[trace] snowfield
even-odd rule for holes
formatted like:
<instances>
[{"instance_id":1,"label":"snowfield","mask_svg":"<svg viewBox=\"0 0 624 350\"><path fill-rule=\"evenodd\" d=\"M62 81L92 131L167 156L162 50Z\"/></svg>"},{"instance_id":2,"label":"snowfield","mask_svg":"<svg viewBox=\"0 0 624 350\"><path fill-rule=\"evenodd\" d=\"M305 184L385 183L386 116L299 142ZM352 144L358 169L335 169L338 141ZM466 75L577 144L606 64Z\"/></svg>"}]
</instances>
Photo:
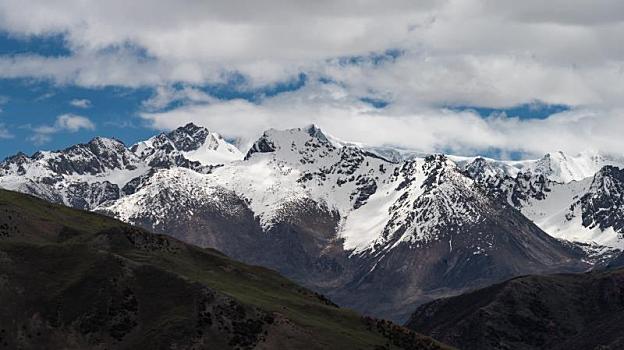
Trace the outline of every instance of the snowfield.
<instances>
[{"instance_id":1,"label":"snowfield","mask_svg":"<svg viewBox=\"0 0 624 350\"><path fill-rule=\"evenodd\" d=\"M221 205L226 212L229 208L220 202L224 192L234 194L245 201L265 230L282 219L289 204L310 200L320 207L339 213L337 236L343 240L344 249L357 253L377 250L381 246L390 249L401 242L415 243L435 239L441 222L460 226L479 221L479 185L502 197L550 235L560 239L594 244L623 249L624 242L620 228L583 225L583 206L575 204L590 191L594 176L606 165L624 168L624 158L588 153L572 156L559 152L551 153L538 160L502 161L487 158L450 156L432 159L416 152L388 147L374 147L344 142L324 134L316 126L287 130L268 130L244 153L214 132L190 124L168 133L163 133L129 147L116 140L101 138L57 152L39 152L31 157L21 154L6 159L0 166L0 187L33 194L49 200L86 209L104 211L128 222L136 222L147 216L158 222L176 207L188 207L185 215L193 215L193 204L200 202ZM176 196L168 199L159 197L166 195Z\"/></svg>"}]
</instances>

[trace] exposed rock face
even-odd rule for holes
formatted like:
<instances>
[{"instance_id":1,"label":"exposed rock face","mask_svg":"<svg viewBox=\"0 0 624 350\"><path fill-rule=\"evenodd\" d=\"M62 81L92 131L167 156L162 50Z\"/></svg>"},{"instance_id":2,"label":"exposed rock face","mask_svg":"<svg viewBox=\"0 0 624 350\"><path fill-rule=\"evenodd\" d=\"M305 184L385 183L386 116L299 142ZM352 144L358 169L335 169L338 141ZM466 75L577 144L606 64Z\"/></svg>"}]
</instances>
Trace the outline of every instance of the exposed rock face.
<instances>
[{"instance_id":1,"label":"exposed rock face","mask_svg":"<svg viewBox=\"0 0 624 350\"><path fill-rule=\"evenodd\" d=\"M70 147L59 153L51 157L46 153L38 153L33 156L33 160L46 160L50 170L59 175L96 175L110 169L126 169L131 170L135 169L135 165L138 160L135 155L128 151L120 141L98 137L85 144L81 144Z\"/></svg>"},{"instance_id":2,"label":"exposed rock face","mask_svg":"<svg viewBox=\"0 0 624 350\"><path fill-rule=\"evenodd\" d=\"M37 152L31 157L21 153L6 159L0 164L0 187L35 195L51 201L83 209L92 210L104 202L116 200L125 195L133 193L138 184L143 182L159 169L188 168L200 173L208 173L225 162L242 158L242 154L233 146L228 144L220 136L192 123L168 133L164 133L128 148L119 140L97 137L85 144L79 144L60 151L52 152Z\"/></svg>"},{"instance_id":3,"label":"exposed rock face","mask_svg":"<svg viewBox=\"0 0 624 350\"><path fill-rule=\"evenodd\" d=\"M386 317L405 320L413 306L431 299L449 295L516 275L535 272L582 269L584 265L576 260L583 255L574 252L543 232L517 211L487 196L469 179L464 176L444 156L433 156L426 159L422 169L416 168L416 173L422 172L423 182L415 180L418 175L405 170L397 188L402 188L404 192L390 209L392 215L381 236L370 249L357 254L356 259L362 260L347 287L335 300L341 301L350 298L353 307ZM382 286L394 286L390 290Z\"/></svg>"},{"instance_id":4,"label":"exposed rock face","mask_svg":"<svg viewBox=\"0 0 624 350\"><path fill-rule=\"evenodd\" d=\"M190 123L183 127L173 130L165 136L172 142L176 149L183 151L191 151L196 150L206 143L207 138L215 137L206 129ZM211 146L214 146L215 140L211 138Z\"/></svg>"},{"instance_id":5,"label":"exposed rock face","mask_svg":"<svg viewBox=\"0 0 624 350\"><path fill-rule=\"evenodd\" d=\"M66 193L68 200L68 204L74 208L85 209L93 208L102 203L118 199L120 196L118 186L107 181L103 182L98 182L90 183L82 182L69 184L66 189Z\"/></svg>"},{"instance_id":6,"label":"exposed rock face","mask_svg":"<svg viewBox=\"0 0 624 350\"><path fill-rule=\"evenodd\" d=\"M275 145L270 141L269 136L265 133L260 139L255 142L247 153L245 157L245 160L249 159L254 153L265 153L272 152L276 150Z\"/></svg>"},{"instance_id":7,"label":"exposed rock face","mask_svg":"<svg viewBox=\"0 0 624 350\"><path fill-rule=\"evenodd\" d=\"M595 175L587 193L583 195L578 202L581 206L582 222L585 227L592 229L597 227L603 230L612 228L619 233L624 233L624 169L620 169L612 166L606 166Z\"/></svg>"},{"instance_id":8,"label":"exposed rock face","mask_svg":"<svg viewBox=\"0 0 624 350\"><path fill-rule=\"evenodd\" d=\"M624 347L624 269L578 274L521 277L459 296L437 300L419 307L406 325L415 330L427 333L462 349L592 349L616 349Z\"/></svg>"},{"instance_id":9,"label":"exposed rock face","mask_svg":"<svg viewBox=\"0 0 624 350\"><path fill-rule=\"evenodd\" d=\"M622 236L624 209L621 204L622 172L618 166L624 168L624 160L617 158L607 158L596 155L581 155L574 158L559 152L550 154L535 162L524 162L508 164L482 158L478 158L465 164L464 173L475 180L489 195L512 205L552 236L562 239L581 242L585 244L596 244L619 249L624 248L624 240Z\"/></svg>"},{"instance_id":10,"label":"exposed rock face","mask_svg":"<svg viewBox=\"0 0 624 350\"><path fill-rule=\"evenodd\" d=\"M464 171L470 177L483 187L486 192L491 196L507 202L516 208L521 209L528 202L532 200L544 200L552 188L556 183L540 172L535 173L531 170L522 171L510 173L496 164L489 163L483 158L478 157L473 161L467 164Z\"/></svg>"}]
</instances>

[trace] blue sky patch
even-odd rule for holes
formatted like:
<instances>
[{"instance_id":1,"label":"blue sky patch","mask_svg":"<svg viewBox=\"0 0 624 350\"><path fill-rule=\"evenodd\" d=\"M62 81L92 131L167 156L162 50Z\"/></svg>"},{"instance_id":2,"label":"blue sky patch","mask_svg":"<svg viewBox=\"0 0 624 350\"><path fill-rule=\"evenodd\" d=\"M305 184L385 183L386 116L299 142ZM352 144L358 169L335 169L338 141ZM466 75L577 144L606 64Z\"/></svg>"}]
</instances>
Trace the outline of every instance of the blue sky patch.
<instances>
[{"instance_id":1,"label":"blue sky patch","mask_svg":"<svg viewBox=\"0 0 624 350\"><path fill-rule=\"evenodd\" d=\"M394 62L397 59L404 54L404 51L399 49L389 49L382 52L373 52L367 55L360 55L341 57L337 59L338 65L360 65L368 63L375 65Z\"/></svg>"},{"instance_id":2,"label":"blue sky patch","mask_svg":"<svg viewBox=\"0 0 624 350\"><path fill-rule=\"evenodd\" d=\"M389 105L389 102L382 99L375 98L371 97L364 97L359 99L361 100L361 101L371 105L372 106L379 109L383 108Z\"/></svg>"},{"instance_id":3,"label":"blue sky patch","mask_svg":"<svg viewBox=\"0 0 624 350\"><path fill-rule=\"evenodd\" d=\"M89 89L72 86L59 86L44 82L21 79L0 80L0 96L4 96L6 101L1 107L0 120L13 136L9 139L0 139L0 159L20 151L30 154L40 149L60 149L79 142L85 142L96 136L115 137L125 142L133 142L150 136L155 132L145 127L138 115L142 102L153 94L152 89L131 89L112 87L97 89ZM38 145L30 139L37 127L53 125L57 117L64 114L71 114L89 117L96 125L96 130L82 130L75 132L60 131L54 135L48 143ZM88 108L78 107L71 104L75 100L89 100Z\"/></svg>"},{"instance_id":4,"label":"blue sky patch","mask_svg":"<svg viewBox=\"0 0 624 350\"><path fill-rule=\"evenodd\" d=\"M243 99L252 102L258 102L263 99L268 97L272 97L282 93L295 91L303 87L306 83L308 79L307 75L302 73L295 77L289 80L257 88L249 88L247 80L242 74L234 73L226 83L222 84L209 85L199 88L203 91L216 98L224 100L239 99Z\"/></svg>"},{"instance_id":5,"label":"blue sky patch","mask_svg":"<svg viewBox=\"0 0 624 350\"><path fill-rule=\"evenodd\" d=\"M527 103L507 108L494 108L474 106L456 106L450 107L451 110L458 111L473 111L483 117L488 117L492 115L500 114L504 113L507 117L517 117L521 119L544 119L553 114L567 111L572 108L569 106L558 104L548 104L537 101L538 102Z\"/></svg>"},{"instance_id":6,"label":"blue sky patch","mask_svg":"<svg viewBox=\"0 0 624 350\"><path fill-rule=\"evenodd\" d=\"M8 34L4 32L0 32L0 55L12 55L32 54L51 57L69 56L72 52L67 48L64 35L59 34L44 36L37 36L19 37Z\"/></svg>"},{"instance_id":7,"label":"blue sky patch","mask_svg":"<svg viewBox=\"0 0 624 350\"><path fill-rule=\"evenodd\" d=\"M126 88L113 86L98 88L85 88L73 85L59 85L47 80L23 78L25 79L0 79L0 160L19 151L31 154L40 149L50 150L61 149L80 142L86 142L95 136L114 137L128 144L151 137L155 132L139 115L147 109L144 102L154 96L156 87ZM309 79L306 74L300 74L289 80L265 86L251 88L248 79L240 73L232 72L227 75L226 83L201 86L190 86L221 100L242 99L255 103L282 93L297 90L303 87ZM23 55L37 55L47 57L63 57L72 55L63 34L36 36L16 36L0 31L0 56L11 57ZM69 130L60 130L51 134L44 141L34 142L33 138L38 127L53 126L57 118L65 114L83 116L92 121L96 126L95 130L83 129L73 132ZM143 60L153 60L144 49L130 44L104 48L102 52L130 51L135 56ZM172 101L163 111L179 107L189 101ZM173 83L172 89L181 89L186 85Z\"/></svg>"},{"instance_id":8,"label":"blue sky patch","mask_svg":"<svg viewBox=\"0 0 624 350\"><path fill-rule=\"evenodd\" d=\"M71 85L57 85L51 82L29 79L1 79L0 84L0 127L4 127L12 134L11 138L0 138L0 160L19 151L29 154L41 149L50 150L62 149L76 143L85 142L96 136L114 137L129 145L152 136L156 133L139 115L145 110L144 102L154 95L155 91L152 87L138 88L106 87L102 88L84 88ZM308 77L303 73L290 80L258 88L249 88L245 77L234 73L226 84L195 87L216 98L225 100L242 99L258 104L262 99L286 92L298 90L306 84ZM54 125L56 118L64 113L87 117L95 123L96 130L81 130L77 132L61 131L51 136L49 142L37 143L31 140L37 127ZM186 101L172 101L163 111L182 106ZM76 100L86 100L86 106L80 107ZM183 89L183 84L173 84L174 89Z\"/></svg>"}]
</instances>

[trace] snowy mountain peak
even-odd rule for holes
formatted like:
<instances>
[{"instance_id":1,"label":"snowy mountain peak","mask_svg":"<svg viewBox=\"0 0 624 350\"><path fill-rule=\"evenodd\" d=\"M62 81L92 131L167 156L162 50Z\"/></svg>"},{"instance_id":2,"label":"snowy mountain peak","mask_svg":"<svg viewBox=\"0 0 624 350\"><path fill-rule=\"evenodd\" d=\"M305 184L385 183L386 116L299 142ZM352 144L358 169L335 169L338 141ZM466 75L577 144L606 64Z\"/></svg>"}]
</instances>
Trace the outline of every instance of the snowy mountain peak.
<instances>
[{"instance_id":1,"label":"snowy mountain peak","mask_svg":"<svg viewBox=\"0 0 624 350\"><path fill-rule=\"evenodd\" d=\"M590 189L594 191L603 190L609 192L617 189L615 187L622 183L624 183L624 170L614 166L608 165L600 169L595 175L591 184Z\"/></svg>"},{"instance_id":2,"label":"snowy mountain peak","mask_svg":"<svg viewBox=\"0 0 624 350\"><path fill-rule=\"evenodd\" d=\"M197 149L206 142L206 140L209 136L213 136L206 128L198 126L192 123L189 123L184 126L178 128L166 134L167 138L175 145L176 149L183 151L192 151Z\"/></svg>"},{"instance_id":3,"label":"snowy mountain peak","mask_svg":"<svg viewBox=\"0 0 624 350\"><path fill-rule=\"evenodd\" d=\"M624 233L624 170L609 165L604 167L595 175L587 193L580 200L582 206L583 220L583 226L591 228L598 227L602 230L612 227L617 233Z\"/></svg>"},{"instance_id":4,"label":"snowy mountain peak","mask_svg":"<svg viewBox=\"0 0 624 350\"><path fill-rule=\"evenodd\" d=\"M613 166L605 166L595 175L587 193L579 200L581 206L582 220L583 226L592 229L597 227L604 231L609 228L620 234L624 233L624 170Z\"/></svg>"},{"instance_id":5,"label":"snowy mountain peak","mask_svg":"<svg viewBox=\"0 0 624 350\"><path fill-rule=\"evenodd\" d=\"M495 247L492 236L486 233L484 220L491 220L496 216L492 214L491 209L501 210L505 207L499 207L474 186L474 181L463 173L447 156L437 154L428 156L423 160L414 160L403 163L396 173L398 185L395 190L397 193L388 209L388 216L382 234L371 247L372 251L384 252L404 244L408 246L420 246L443 240L451 252L456 244L466 244L472 255L486 254Z\"/></svg>"},{"instance_id":6,"label":"snowy mountain peak","mask_svg":"<svg viewBox=\"0 0 624 350\"><path fill-rule=\"evenodd\" d=\"M555 182L566 183L573 181L579 181L586 178L591 177L605 165L624 166L624 159L589 151L580 153L574 156L568 155L561 151L549 153L539 160L530 166L531 173L544 175L548 179Z\"/></svg>"},{"instance_id":7,"label":"snowy mountain peak","mask_svg":"<svg viewBox=\"0 0 624 350\"><path fill-rule=\"evenodd\" d=\"M124 143L116 138L96 137L94 138L88 142L88 145L104 149L105 148L112 149L121 150L126 148Z\"/></svg>"},{"instance_id":8,"label":"snowy mountain peak","mask_svg":"<svg viewBox=\"0 0 624 350\"><path fill-rule=\"evenodd\" d=\"M17 154L10 156L9 156L3 160L4 165L5 164L14 163L20 164L25 162L29 160L30 158L29 156L22 152L18 152Z\"/></svg>"},{"instance_id":9,"label":"snowy mountain peak","mask_svg":"<svg viewBox=\"0 0 624 350\"><path fill-rule=\"evenodd\" d=\"M99 137L93 139L87 143L79 144L69 147L61 151L49 152L37 152L29 159L25 159L21 156L22 162L30 163L29 167L44 168L57 174L72 175L96 175L114 169L133 169L135 164L138 160L133 154L126 149L122 142L112 139Z\"/></svg>"},{"instance_id":10,"label":"snowy mountain peak","mask_svg":"<svg viewBox=\"0 0 624 350\"><path fill-rule=\"evenodd\" d=\"M312 124L303 128L297 128L284 130L270 129L264 132L262 136L255 142L247 153L244 159L248 159L257 153L277 153L277 156L286 160L297 161L300 157L294 156L298 159L292 159L292 154L315 153L314 151L322 148L334 150L336 148L319 128Z\"/></svg>"},{"instance_id":11,"label":"snowy mountain peak","mask_svg":"<svg viewBox=\"0 0 624 350\"><path fill-rule=\"evenodd\" d=\"M424 158L424 162L422 168L424 173L428 179L427 181L438 181L439 183L441 177L443 176L445 172L450 171L457 173L459 173L459 169L456 163L449 159L446 155L440 154L432 154L434 155L429 155Z\"/></svg>"},{"instance_id":12,"label":"snowy mountain peak","mask_svg":"<svg viewBox=\"0 0 624 350\"><path fill-rule=\"evenodd\" d=\"M20 152L12 156L7 157L1 164L0 176L3 173L9 173L12 171L18 175L23 175L27 172L24 166L30 162L31 158L23 152Z\"/></svg>"},{"instance_id":13,"label":"snowy mountain peak","mask_svg":"<svg viewBox=\"0 0 624 350\"><path fill-rule=\"evenodd\" d=\"M605 166L592 177L579 182L558 185L553 188L553 192L541 203L537 203L523 211L530 217L534 218L546 231L554 236L570 240L602 245L621 249L624 248L624 170L613 166Z\"/></svg>"},{"instance_id":14,"label":"snowy mountain peak","mask_svg":"<svg viewBox=\"0 0 624 350\"><path fill-rule=\"evenodd\" d=\"M242 154L237 147L231 144L218 134L209 131L208 129L190 123L167 133L162 133L147 140L137 143L131 147L132 152L152 166L165 167L180 166L195 169L202 167L227 163L244 158Z\"/></svg>"},{"instance_id":15,"label":"snowy mountain peak","mask_svg":"<svg viewBox=\"0 0 624 350\"><path fill-rule=\"evenodd\" d=\"M575 175L569 165L570 161L566 155L562 151L552 153L548 153L545 155L535 163L531 170L535 174L543 175L554 181L561 182L568 182L574 179Z\"/></svg>"},{"instance_id":16,"label":"snowy mountain peak","mask_svg":"<svg viewBox=\"0 0 624 350\"><path fill-rule=\"evenodd\" d=\"M433 166L437 167L442 166L450 166L454 167L455 165L456 164L445 155L443 154L429 154L431 155L427 155L424 159L426 165L427 163L429 166Z\"/></svg>"},{"instance_id":17,"label":"snowy mountain peak","mask_svg":"<svg viewBox=\"0 0 624 350\"><path fill-rule=\"evenodd\" d=\"M205 143L206 139L211 133L206 128L198 126L190 122L186 125L178 128L167 133L164 132L145 141L139 142L132 147L133 152L140 153L151 148L161 149L171 151L175 150L180 151L190 151L195 150Z\"/></svg>"},{"instance_id":18,"label":"snowy mountain peak","mask_svg":"<svg viewBox=\"0 0 624 350\"><path fill-rule=\"evenodd\" d=\"M320 128L318 128L315 124L311 124L303 128L303 130L307 131L308 134L313 137L325 142L329 142L329 140L325 134L324 134Z\"/></svg>"},{"instance_id":19,"label":"snowy mountain peak","mask_svg":"<svg viewBox=\"0 0 624 350\"><path fill-rule=\"evenodd\" d=\"M100 137L96 137L85 143L81 143L67 148L63 150L49 153L55 154L58 153L67 155L78 152L82 150L91 152L95 154L108 152L121 153L128 151L122 141L116 139L110 138Z\"/></svg>"},{"instance_id":20,"label":"snowy mountain peak","mask_svg":"<svg viewBox=\"0 0 624 350\"><path fill-rule=\"evenodd\" d=\"M470 162L466 167L467 173L472 177L491 176L496 174L496 172L493 168L485 159L481 157L477 157L474 161Z\"/></svg>"}]
</instances>

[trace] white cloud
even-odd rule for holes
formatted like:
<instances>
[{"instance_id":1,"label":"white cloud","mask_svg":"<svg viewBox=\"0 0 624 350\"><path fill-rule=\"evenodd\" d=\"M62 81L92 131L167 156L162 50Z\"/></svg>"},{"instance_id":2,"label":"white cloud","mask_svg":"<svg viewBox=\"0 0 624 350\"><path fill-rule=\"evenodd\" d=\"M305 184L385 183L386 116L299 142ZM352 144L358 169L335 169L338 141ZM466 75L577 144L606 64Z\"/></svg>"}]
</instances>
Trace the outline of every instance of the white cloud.
<instances>
[{"instance_id":1,"label":"white cloud","mask_svg":"<svg viewBox=\"0 0 624 350\"><path fill-rule=\"evenodd\" d=\"M69 114L65 114L58 117L55 123L55 127L59 130L66 130L70 132L76 132L80 130L80 129L93 130L95 129L95 125L86 117L75 115Z\"/></svg>"},{"instance_id":2,"label":"white cloud","mask_svg":"<svg viewBox=\"0 0 624 350\"><path fill-rule=\"evenodd\" d=\"M10 139L14 137L14 136L8 129L4 123L0 123L0 139Z\"/></svg>"},{"instance_id":3,"label":"white cloud","mask_svg":"<svg viewBox=\"0 0 624 350\"><path fill-rule=\"evenodd\" d=\"M143 101L143 107L149 110L159 110L165 108L174 102L185 103L183 104L203 102L215 102L217 99L202 91L188 86L178 89L168 86L160 86L155 89L155 93L148 99Z\"/></svg>"},{"instance_id":4,"label":"white cloud","mask_svg":"<svg viewBox=\"0 0 624 350\"><path fill-rule=\"evenodd\" d=\"M156 86L179 82L196 85L225 81L228 72L237 71L247 75L254 86L282 81L300 73L323 74L346 84L353 90L379 92L399 103L438 105L457 103L494 106L504 106L532 100L579 105L621 106L624 87L624 48L619 41L624 33L623 5L617 0L557 0L547 3L535 0L523 1L452 0L448 1L340 1L324 2L270 0L260 2L236 1L186 1L184 7L174 0L100 1L81 1L7 0L0 3L0 28L16 35L45 35L63 32L72 54L66 57L44 57L30 54L0 57L0 77L30 76L51 79L59 83L89 86L119 85L132 86ZM381 52L390 48L402 49L406 53L394 63L378 66L350 66L332 64L327 61L337 57Z\"/></svg>"},{"instance_id":5,"label":"white cloud","mask_svg":"<svg viewBox=\"0 0 624 350\"><path fill-rule=\"evenodd\" d=\"M425 108L407 112L398 108L374 109L365 103L354 100L337 85L320 85L291 93L283 94L256 104L241 100L220 101L215 103L189 105L166 112L156 113L143 113L142 118L152 123L153 127L160 129L171 129L192 121L228 136L255 139L267 128L285 128L300 127L313 122L329 133L344 140L367 143L373 145L389 145L402 146L428 152L448 152L464 154L476 154L495 149L505 152L522 152L528 156L536 157L551 151L562 150L572 154L591 149L608 153L621 152L624 147L624 139L618 136L624 133L624 110L603 111L582 109L556 114L542 120L535 119L525 120L503 116L482 117L470 112L458 112L449 110Z\"/></svg>"},{"instance_id":6,"label":"white cloud","mask_svg":"<svg viewBox=\"0 0 624 350\"><path fill-rule=\"evenodd\" d=\"M27 139L36 145L42 145L51 141L52 137L48 134L36 133L27 138Z\"/></svg>"},{"instance_id":7,"label":"white cloud","mask_svg":"<svg viewBox=\"0 0 624 350\"><path fill-rule=\"evenodd\" d=\"M55 123L52 125L41 125L30 129L35 133L28 138L28 139L38 145L51 141L53 133L68 132L74 133L84 129L85 130L95 130L95 125L89 118L82 116L71 114L64 114L57 117Z\"/></svg>"},{"instance_id":8,"label":"white cloud","mask_svg":"<svg viewBox=\"0 0 624 350\"><path fill-rule=\"evenodd\" d=\"M92 104L91 105L91 101L87 99L74 99L69 102L70 106L71 105L78 108L84 108L82 109L90 108Z\"/></svg>"},{"instance_id":9,"label":"white cloud","mask_svg":"<svg viewBox=\"0 0 624 350\"><path fill-rule=\"evenodd\" d=\"M62 34L71 54L64 56L47 57L30 53L0 56L0 78L34 77L52 80L57 83L94 87L117 85L133 87L156 86L156 94L144 102L144 117L158 127L169 128L193 119L231 135L254 135L266 127L292 127L315 122L343 138L376 143L394 143L429 150L454 149L464 152L494 148L535 154L560 149L571 151L594 148L616 151L623 149L618 140L624 124L624 47L620 42L624 34L624 3L617 0L583 0L521 1L504 0L392 1L352 0L320 1L296 0L292 1L190 0L181 5L173 0L100 1L70 0L5 0L0 3L0 30L19 36ZM197 88L203 84L227 82L234 71L246 75L250 88L272 84L306 73L311 83L299 92L283 94L254 104L243 101L218 101ZM469 112L459 113L440 109L449 105L469 105L501 108L533 101L574 106L574 110L541 120L522 120L501 117L484 119ZM381 64L366 58L349 65L340 57L384 52L389 49L399 49L402 54ZM358 99L367 96L391 101L390 107L377 111ZM336 85L317 86L314 82L321 77L336 81ZM172 101L184 105L168 112L157 112L172 105Z\"/></svg>"}]
</instances>

